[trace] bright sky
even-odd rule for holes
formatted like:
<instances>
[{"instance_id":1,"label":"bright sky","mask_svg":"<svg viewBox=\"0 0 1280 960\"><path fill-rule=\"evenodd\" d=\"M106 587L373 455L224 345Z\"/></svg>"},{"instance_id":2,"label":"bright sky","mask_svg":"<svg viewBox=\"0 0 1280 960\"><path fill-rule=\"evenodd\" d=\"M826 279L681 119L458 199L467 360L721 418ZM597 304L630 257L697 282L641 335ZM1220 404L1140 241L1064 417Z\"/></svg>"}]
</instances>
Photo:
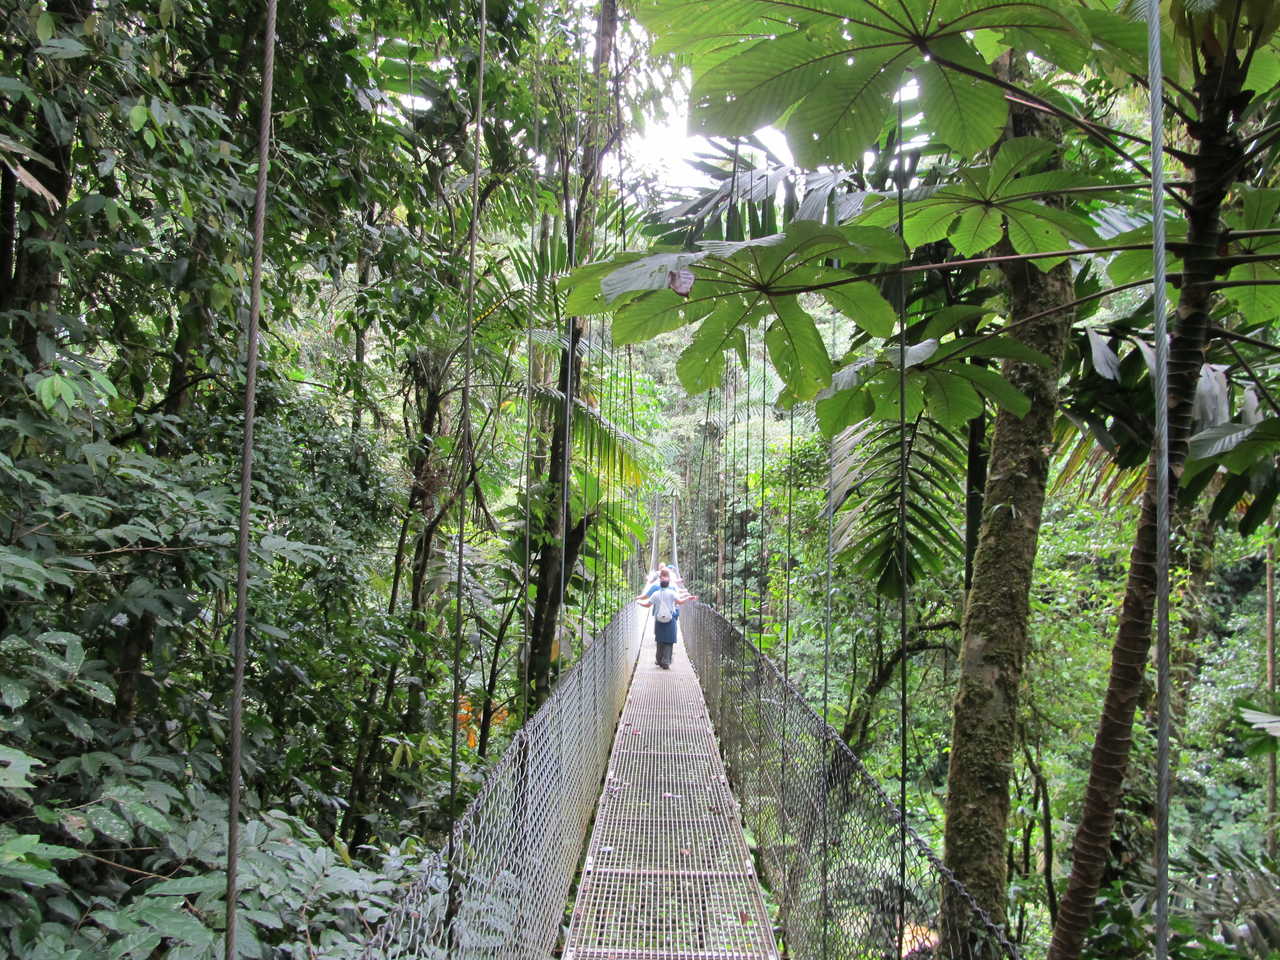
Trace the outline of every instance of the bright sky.
<instances>
[{"instance_id":1,"label":"bright sky","mask_svg":"<svg viewBox=\"0 0 1280 960\"><path fill-rule=\"evenodd\" d=\"M684 188L704 188L711 185L711 180L688 163L700 153L714 153L705 137L687 134L687 100L683 98L668 105L666 120L651 119L643 133L633 133L627 140L628 158L644 169L653 172L664 186L677 190ZM756 135L774 154L788 164L795 164L783 133L772 126L758 130ZM914 100L920 95L915 79L908 81L899 94L904 101ZM918 136L908 140L907 148L927 144L927 137ZM919 116L907 117L906 127L910 130L920 122ZM873 161L869 153L866 162Z\"/></svg>"},{"instance_id":2,"label":"bright sky","mask_svg":"<svg viewBox=\"0 0 1280 960\"><path fill-rule=\"evenodd\" d=\"M651 120L643 134L632 134L628 141L628 152L632 160L643 168L656 174L660 182L671 188L700 188L710 185L711 180L688 163L700 153L713 153L706 138L687 134L687 104L683 102L671 106L665 121ZM792 156L783 133L769 126L758 132L758 136L774 154L786 162L792 162Z\"/></svg>"}]
</instances>

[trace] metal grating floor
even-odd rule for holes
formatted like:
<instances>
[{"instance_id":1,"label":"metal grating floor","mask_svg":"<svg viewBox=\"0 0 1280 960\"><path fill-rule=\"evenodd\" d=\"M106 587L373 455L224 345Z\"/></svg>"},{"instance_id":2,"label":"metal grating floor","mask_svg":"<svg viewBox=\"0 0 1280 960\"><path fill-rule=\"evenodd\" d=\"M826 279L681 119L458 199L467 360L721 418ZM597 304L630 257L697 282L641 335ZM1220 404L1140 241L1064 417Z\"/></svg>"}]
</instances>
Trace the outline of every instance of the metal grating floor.
<instances>
[{"instance_id":1,"label":"metal grating floor","mask_svg":"<svg viewBox=\"0 0 1280 960\"><path fill-rule=\"evenodd\" d=\"M682 642L677 644L669 671L657 668L651 618L645 618L643 645L614 743L569 931L564 960L747 960L777 960L774 938L743 831L738 804L730 790L701 690Z\"/></svg>"}]
</instances>

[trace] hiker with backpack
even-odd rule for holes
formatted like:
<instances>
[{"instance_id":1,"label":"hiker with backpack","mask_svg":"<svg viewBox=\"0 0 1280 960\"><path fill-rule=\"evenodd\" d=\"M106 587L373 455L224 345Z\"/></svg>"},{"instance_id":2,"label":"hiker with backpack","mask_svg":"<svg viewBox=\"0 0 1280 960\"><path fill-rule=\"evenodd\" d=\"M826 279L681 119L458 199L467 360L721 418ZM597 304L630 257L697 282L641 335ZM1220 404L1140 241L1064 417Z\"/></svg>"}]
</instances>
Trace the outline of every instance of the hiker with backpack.
<instances>
[{"instance_id":1,"label":"hiker with backpack","mask_svg":"<svg viewBox=\"0 0 1280 960\"><path fill-rule=\"evenodd\" d=\"M664 566L659 568L658 582L636 599L641 606L653 607L655 624L656 664L663 669L670 669L674 645L677 639L677 627L678 607L690 600L697 600L696 596L686 593L682 596L671 583L671 572Z\"/></svg>"}]
</instances>

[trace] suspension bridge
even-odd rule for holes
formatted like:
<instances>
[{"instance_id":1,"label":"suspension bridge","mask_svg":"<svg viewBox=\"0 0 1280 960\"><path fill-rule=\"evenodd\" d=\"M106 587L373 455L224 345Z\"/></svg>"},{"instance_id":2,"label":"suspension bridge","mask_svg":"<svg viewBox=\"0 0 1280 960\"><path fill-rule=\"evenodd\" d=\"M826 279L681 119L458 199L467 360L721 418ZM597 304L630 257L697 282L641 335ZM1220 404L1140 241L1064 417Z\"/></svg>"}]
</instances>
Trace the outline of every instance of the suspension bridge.
<instances>
[{"instance_id":1,"label":"suspension bridge","mask_svg":"<svg viewBox=\"0 0 1280 960\"><path fill-rule=\"evenodd\" d=\"M779 668L712 607L688 603L680 619L681 637L670 672L654 666L652 621L634 604L626 605L591 643L540 709L517 734L441 850L431 857L369 942L363 958L466 958L470 960L666 960L820 958L953 958L938 938L943 890L947 885L973 908L966 956L1021 960L1001 929L980 911L834 729L813 711Z\"/></svg>"}]
</instances>

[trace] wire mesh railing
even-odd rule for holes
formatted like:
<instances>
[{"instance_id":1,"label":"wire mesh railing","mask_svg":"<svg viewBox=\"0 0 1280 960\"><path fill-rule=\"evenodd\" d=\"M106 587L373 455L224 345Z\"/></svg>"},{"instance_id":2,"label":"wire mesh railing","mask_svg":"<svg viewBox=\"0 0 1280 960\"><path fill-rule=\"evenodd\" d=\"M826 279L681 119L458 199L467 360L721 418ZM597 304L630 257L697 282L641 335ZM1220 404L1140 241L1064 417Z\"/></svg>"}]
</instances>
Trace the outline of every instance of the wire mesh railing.
<instances>
[{"instance_id":1,"label":"wire mesh railing","mask_svg":"<svg viewBox=\"0 0 1280 960\"><path fill-rule=\"evenodd\" d=\"M553 956L559 938L567 900L602 783L619 714L624 704L639 645L637 606L629 603L585 650L580 661L560 679L552 695L516 735L503 756L489 772L484 786L454 825L449 846L431 856L365 948L362 958L459 958L463 960L542 960Z\"/></svg>"},{"instance_id":2,"label":"wire mesh railing","mask_svg":"<svg viewBox=\"0 0 1280 960\"><path fill-rule=\"evenodd\" d=\"M700 604L686 606L680 622L749 832L755 839L761 874L776 904L790 956L807 960L869 960L873 958L916 958L920 960L1019 960L1019 952L904 819L903 814L833 728L814 712L780 670L719 613ZM949 928L962 929L959 947L945 948L941 938L944 890Z\"/></svg>"}]
</instances>

